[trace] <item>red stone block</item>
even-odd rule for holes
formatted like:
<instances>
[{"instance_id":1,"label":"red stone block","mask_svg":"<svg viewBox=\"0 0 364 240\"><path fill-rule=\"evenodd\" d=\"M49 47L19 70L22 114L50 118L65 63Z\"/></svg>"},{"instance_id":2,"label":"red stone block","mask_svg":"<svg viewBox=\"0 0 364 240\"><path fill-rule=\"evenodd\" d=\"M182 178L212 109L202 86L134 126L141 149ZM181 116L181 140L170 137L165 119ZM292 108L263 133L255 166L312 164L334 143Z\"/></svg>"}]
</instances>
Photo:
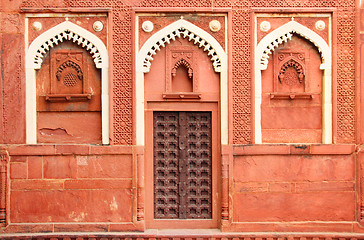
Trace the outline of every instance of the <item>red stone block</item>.
<instances>
[{"instance_id":1,"label":"red stone block","mask_svg":"<svg viewBox=\"0 0 364 240\"><path fill-rule=\"evenodd\" d=\"M54 232L107 232L108 230L108 224L102 223L99 223L95 224L55 224L54 227Z\"/></svg>"},{"instance_id":2,"label":"red stone block","mask_svg":"<svg viewBox=\"0 0 364 240\"><path fill-rule=\"evenodd\" d=\"M355 145L353 144L312 144L311 147L311 154L328 154L326 155L335 154L353 154L355 151Z\"/></svg>"},{"instance_id":3,"label":"red stone block","mask_svg":"<svg viewBox=\"0 0 364 240\"><path fill-rule=\"evenodd\" d=\"M233 154L236 155L265 155L284 154L289 154L289 145L283 144L278 145L278 144L271 145L267 144L263 144L261 145L249 145L235 146L233 150Z\"/></svg>"},{"instance_id":4,"label":"red stone block","mask_svg":"<svg viewBox=\"0 0 364 240\"><path fill-rule=\"evenodd\" d=\"M331 155L333 156L321 155L310 156L302 155L265 155L260 156L244 156L234 157L233 174L235 181L246 182L284 182L307 181L354 181L354 158L350 155Z\"/></svg>"},{"instance_id":5,"label":"red stone block","mask_svg":"<svg viewBox=\"0 0 364 240\"><path fill-rule=\"evenodd\" d=\"M120 232L125 231L123 232L132 231L136 231L136 227L131 223L110 223L109 226L109 231L112 232Z\"/></svg>"},{"instance_id":6,"label":"red stone block","mask_svg":"<svg viewBox=\"0 0 364 240\"><path fill-rule=\"evenodd\" d=\"M41 179L43 176L43 157L39 156L29 156L28 159L28 178L31 179Z\"/></svg>"},{"instance_id":7,"label":"red stone block","mask_svg":"<svg viewBox=\"0 0 364 240\"><path fill-rule=\"evenodd\" d=\"M97 156L89 156L87 161L78 161L78 177L81 178L132 178L132 155L99 155Z\"/></svg>"},{"instance_id":8,"label":"red stone block","mask_svg":"<svg viewBox=\"0 0 364 240\"><path fill-rule=\"evenodd\" d=\"M27 161L27 157L25 156L10 156L10 162L25 162Z\"/></svg>"},{"instance_id":9,"label":"red stone block","mask_svg":"<svg viewBox=\"0 0 364 240\"><path fill-rule=\"evenodd\" d=\"M114 154L121 155L123 154L128 155L132 154L132 150L133 150L132 146L126 146L121 145L117 146L90 146L90 154L93 155L110 155Z\"/></svg>"},{"instance_id":10,"label":"red stone block","mask_svg":"<svg viewBox=\"0 0 364 240\"><path fill-rule=\"evenodd\" d=\"M75 112L77 111L69 112L42 111L38 112L37 125L37 134L38 142L45 143L79 144L90 144L88 143L97 144L101 144L101 119L100 112Z\"/></svg>"},{"instance_id":11,"label":"red stone block","mask_svg":"<svg viewBox=\"0 0 364 240\"><path fill-rule=\"evenodd\" d=\"M296 223L298 222L286 223L283 222L275 225L275 231L280 232L289 232L287 231L294 232L351 232L353 227L353 226L352 222L345 222L347 223L339 222L341 223L335 222L304 222ZM329 240L328 238L324 238L325 240ZM291 239L294 240L294 238Z\"/></svg>"},{"instance_id":12,"label":"red stone block","mask_svg":"<svg viewBox=\"0 0 364 240\"><path fill-rule=\"evenodd\" d=\"M293 145L290 145L290 154L310 154L310 145L302 144L297 144Z\"/></svg>"},{"instance_id":13,"label":"red stone block","mask_svg":"<svg viewBox=\"0 0 364 240\"><path fill-rule=\"evenodd\" d=\"M55 148L56 154L67 155L77 154L78 155L87 155L89 154L90 146L88 145L76 145L71 144L67 145L55 145Z\"/></svg>"},{"instance_id":14,"label":"red stone block","mask_svg":"<svg viewBox=\"0 0 364 240\"><path fill-rule=\"evenodd\" d=\"M317 143L322 142L322 131L321 129L315 130L317 129L262 129L262 139L264 143Z\"/></svg>"},{"instance_id":15,"label":"red stone block","mask_svg":"<svg viewBox=\"0 0 364 240\"><path fill-rule=\"evenodd\" d=\"M295 183L290 183L285 182L281 183L269 183L269 191L272 192L293 192L295 188Z\"/></svg>"},{"instance_id":16,"label":"red stone block","mask_svg":"<svg viewBox=\"0 0 364 240\"><path fill-rule=\"evenodd\" d=\"M27 177L27 163L21 162L13 162L15 163L10 163L10 178L13 179L26 179Z\"/></svg>"},{"instance_id":17,"label":"red stone block","mask_svg":"<svg viewBox=\"0 0 364 240\"><path fill-rule=\"evenodd\" d=\"M262 107L262 129L320 129L322 124L321 115L322 109L320 106L316 107L303 107Z\"/></svg>"},{"instance_id":18,"label":"red stone block","mask_svg":"<svg viewBox=\"0 0 364 240\"><path fill-rule=\"evenodd\" d=\"M233 200L234 213L233 214L233 219L238 222L253 221L257 222L264 221L353 221L355 214L355 194L352 192L322 192L300 193L238 193L234 195Z\"/></svg>"},{"instance_id":19,"label":"red stone block","mask_svg":"<svg viewBox=\"0 0 364 240\"><path fill-rule=\"evenodd\" d=\"M353 182L305 182L303 183L296 183L296 191L299 192L307 192L318 191L316 192L325 191L355 191L355 183Z\"/></svg>"},{"instance_id":20,"label":"red stone block","mask_svg":"<svg viewBox=\"0 0 364 240\"><path fill-rule=\"evenodd\" d=\"M10 218L13 223L32 223L41 222L45 223L52 222L83 222L87 223L98 222L132 222L132 195L130 190L124 189L115 189L113 190L52 190L46 191L42 190L20 191L11 191L10 196Z\"/></svg>"},{"instance_id":21,"label":"red stone block","mask_svg":"<svg viewBox=\"0 0 364 240\"><path fill-rule=\"evenodd\" d=\"M43 163L44 178L53 179L71 178L75 178L77 174L77 170L76 159L72 156L45 156L43 160L44 164Z\"/></svg>"},{"instance_id":22,"label":"red stone block","mask_svg":"<svg viewBox=\"0 0 364 240\"><path fill-rule=\"evenodd\" d=\"M228 230L228 231L241 232L274 232L275 226L275 224L269 223L259 222L261 223L240 223L234 222L232 224ZM253 237L246 237L240 239L247 240L254 240L256 239L252 236Z\"/></svg>"},{"instance_id":23,"label":"red stone block","mask_svg":"<svg viewBox=\"0 0 364 240\"><path fill-rule=\"evenodd\" d=\"M11 224L7 226L4 230L4 233L48 233L53 232L53 224L17 224L11 223Z\"/></svg>"},{"instance_id":24,"label":"red stone block","mask_svg":"<svg viewBox=\"0 0 364 240\"><path fill-rule=\"evenodd\" d=\"M234 188L236 192L267 192L268 190L268 183L261 183L257 182L247 183L236 182L235 184L234 182Z\"/></svg>"},{"instance_id":25,"label":"red stone block","mask_svg":"<svg viewBox=\"0 0 364 240\"><path fill-rule=\"evenodd\" d=\"M11 183L11 190L40 190L44 189L51 190L59 190L63 189L63 180L13 180Z\"/></svg>"},{"instance_id":26,"label":"red stone block","mask_svg":"<svg viewBox=\"0 0 364 240\"><path fill-rule=\"evenodd\" d=\"M130 179L104 179L100 180L96 179L88 180L90 179L85 179L81 180L65 180L64 184L64 188L67 189L119 189L132 188L132 180Z\"/></svg>"},{"instance_id":27,"label":"red stone block","mask_svg":"<svg viewBox=\"0 0 364 240\"><path fill-rule=\"evenodd\" d=\"M54 145L11 145L9 148L9 154L12 155L54 155L55 153L55 149Z\"/></svg>"}]
</instances>

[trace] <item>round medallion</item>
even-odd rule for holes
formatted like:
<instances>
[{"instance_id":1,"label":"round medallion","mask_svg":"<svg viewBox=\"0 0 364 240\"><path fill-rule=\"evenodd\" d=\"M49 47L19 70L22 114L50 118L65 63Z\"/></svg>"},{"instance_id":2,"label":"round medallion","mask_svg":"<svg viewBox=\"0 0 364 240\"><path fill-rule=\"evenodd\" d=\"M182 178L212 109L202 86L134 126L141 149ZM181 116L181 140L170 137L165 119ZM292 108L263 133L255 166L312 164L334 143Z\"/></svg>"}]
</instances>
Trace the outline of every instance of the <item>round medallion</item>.
<instances>
[{"instance_id":1,"label":"round medallion","mask_svg":"<svg viewBox=\"0 0 364 240\"><path fill-rule=\"evenodd\" d=\"M100 21L95 21L93 25L93 27L94 31L98 32L102 31L103 27L103 23Z\"/></svg>"},{"instance_id":2,"label":"round medallion","mask_svg":"<svg viewBox=\"0 0 364 240\"><path fill-rule=\"evenodd\" d=\"M32 25L33 30L38 31L40 31L42 28L42 24L41 23L36 21L36 23L35 21Z\"/></svg>"},{"instance_id":3,"label":"round medallion","mask_svg":"<svg viewBox=\"0 0 364 240\"><path fill-rule=\"evenodd\" d=\"M212 32L218 32L221 28L221 23L217 20L213 20L209 23L209 27Z\"/></svg>"},{"instance_id":4,"label":"round medallion","mask_svg":"<svg viewBox=\"0 0 364 240\"><path fill-rule=\"evenodd\" d=\"M268 32L270 30L271 26L270 22L266 21L262 21L264 22L261 22L260 26L260 30L264 32Z\"/></svg>"},{"instance_id":5,"label":"round medallion","mask_svg":"<svg viewBox=\"0 0 364 240\"><path fill-rule=\"evenodd\" d=\"M149 32L153 31L154 27L154 24L150 21L144 21L142 25L142 28L144 31L149 33Z\"/></svg>"},{"instance_id":6,"label":"round medallion","mask_svg":"<svg viewBox=\"0 0 364 240\"><path fill-rule=\"evenodd\" d=\"M325 22L321 20L320 20L316 22L315 25L316 29L320 31L324 30L325 28Z\"/></svg>"}]
</instances>

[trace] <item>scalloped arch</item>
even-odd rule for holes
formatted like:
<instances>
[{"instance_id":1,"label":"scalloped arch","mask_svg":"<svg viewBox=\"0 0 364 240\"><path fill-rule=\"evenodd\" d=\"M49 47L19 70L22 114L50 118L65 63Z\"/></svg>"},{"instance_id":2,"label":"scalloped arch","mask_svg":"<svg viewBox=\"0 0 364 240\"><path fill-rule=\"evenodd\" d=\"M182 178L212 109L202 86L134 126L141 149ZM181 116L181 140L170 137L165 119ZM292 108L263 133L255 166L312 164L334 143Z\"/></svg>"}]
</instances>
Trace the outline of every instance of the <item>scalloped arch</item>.
<instances>
[{"instance_id":1,"label":"scalloped arch","mask_svg":"<svg viewBox=\"0 0 364 240\"><path fill-rule=\"evenodd\" d=\"M49 49L53 47L66 40L72 41L77 44L85 48L89 51L93 58L96 66L98 68L108 67L108 57L107 50L103 42L96 36L90 32L83 28L69 21L65 21L50 29L40 35L33 41L29 47L27 54L26 61L27 68L40 69L44 56Z\"/></svg>"},{"instance_id":2,"label":"scalloped arch","mask_svg":"<svg viewBox=\"0 0 364 240\"><path fill-rule=\"evenodd\" d=\"M37 144L37 123L36 90L36 70L41 68L41 66L45 53L51 48L66 40L67 41L72 41L89 51L94 59L96 67L101 69L101 99L102 131L102 144L109 144L109 62L107 49L104 43L95 35L81 27L69 21L65 21L39 35L30 45L26 54L26 144Z\"/></svg>"},{"instance_id":3,"label":"scalloped arch","mask_svg":"<svg viewBox=\"0 0 364 240\"><path fill-rule=\"evenodd\" d=\"M140 50L137 56L137 64L136 68L138 72L149 72L151 64L153 57L160 49L176 39L181 37L186 38L190 41L197 45L205 51L207 51L207 53L213 63L214 70L217 72L221 72L222 68L226 68L227 61L226 60L226 53L216 39L208 33L202 29L191 23L183 19L181 19L162 29L150 37L144 44Z\"/></svg>"},{"instance_id":4,"label":"scalloped arch","mask_svg":"<svg viewBox=\"0 0 364 240\"><path fill-rule=\"evenodd\" d=\"M322 143L327 144L332 144L332 98L331 100L332 92L332 56L330 47L323 38L313 31L299 23L293 20L274 30L264 37L259 43L256 48L255 55L255 82L254 86L255 104L254 110L255 120L255 127L254 131L255 143L258 144L262 143L261 113L262 95L262 77L261 72L267 69L269 55L277 48L279 44L286 42L291 39L294 33L296 33L312 42L318 49L321 55L322 62L320 68L323 72L323 87L322 92L323 96L322 123L323 128L322 131Z\"/></svg>"},{"instance_id":5,"label":"scalloped arch","mask_svg":"<svg viewBox=\"0 0 364 240\"><path fill-rule=\"evenodd\" d=\"M303 25L293 20L289 22L274 30L263 38L259 43L257 47L256 54L256 59L260 69L264 70L267 68L269 56L279 44L289 41L295 32L296 33L312 42L318 49L321 55L322 63L319 69L325 69L331 66L331 52L330 48L324 39L316 33Z\"/></svg>"}]
</instances>

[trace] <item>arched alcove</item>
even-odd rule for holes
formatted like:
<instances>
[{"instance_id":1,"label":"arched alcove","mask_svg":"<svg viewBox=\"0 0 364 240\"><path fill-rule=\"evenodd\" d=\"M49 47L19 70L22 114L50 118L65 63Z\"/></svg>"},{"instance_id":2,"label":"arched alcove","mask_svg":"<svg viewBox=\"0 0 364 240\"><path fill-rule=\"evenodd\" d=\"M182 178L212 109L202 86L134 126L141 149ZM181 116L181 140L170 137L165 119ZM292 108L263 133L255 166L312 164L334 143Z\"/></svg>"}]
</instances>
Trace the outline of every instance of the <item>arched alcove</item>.
<instances>
[{"instance_id":1,"label":"arched alcove","mask_svg":"<svg viewBox=\"0 0 364 240\"><path fill-rule=\"evenodd\" d=\"M166 47L170 42L180 38L186 39L205 51L210 58L214 71L220 73L220 94L221 116L221 144L228 144L228 99L227 76L227 55L224 50L214 37L202 29L191 23L183 19L180 19L155 33L145 42L137 54L136 59L136 131L136 139L137 145L144 146L144 73L150 72L150 67L152 63L153 57L162 48Z\"/></svg>"},{"instance_id":2,"label":"arched alcove","mask_svg":"<svg viewBox=\"0 0 364 240\"><path fill-rule=\"evenodd\" d=\"M96 67L97 68L101 69L101 83L102 135L102 144L109 144L109 104L108 81L108 71L109 65L107 49L103 42L95 35L79 26L69 21L65 21L46 31L37 37L30 45L26 54L26 138L26 144L33 144L37 143L37 129L36 82L36 70L40 69L44 58L47 52L52 48L65 41L70 41L88 51L92 57Z\"/></svg>"},{"instance_id":3,"label":"arched alcove","mask_svg":"<svg viewBox=\"0 0 364 240\"><path fill-rule=\"evenodd\" d=\"M254 109L255 117L255 143L262 143L261 107L262 101L262 71L266 70L268 65L268 60L270 56L280 44L284 43L291 40L294 34L297 34L312 43L317 49L321 57L320 69L323 70L322 89L322 143L328 144L332 143L332 102L331 98L332 94L331 91L332 82L331 73L332 67L331 50L329 46L321 36L296 21L293 20L274 30L265 36L259 43L256 48L255 61L255 111Z\"/></svg>"}]
</instances>

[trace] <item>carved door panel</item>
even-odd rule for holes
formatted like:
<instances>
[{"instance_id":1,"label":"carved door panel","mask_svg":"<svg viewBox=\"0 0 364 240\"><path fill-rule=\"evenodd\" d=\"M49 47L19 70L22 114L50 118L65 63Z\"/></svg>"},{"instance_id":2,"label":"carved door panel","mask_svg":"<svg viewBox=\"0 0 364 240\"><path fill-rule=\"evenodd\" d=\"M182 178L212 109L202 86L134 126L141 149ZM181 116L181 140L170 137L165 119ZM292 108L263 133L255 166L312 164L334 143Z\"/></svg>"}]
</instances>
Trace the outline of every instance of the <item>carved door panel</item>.
<instances>
[{"instance_id":1,"label":"carved door panel","mask_svg":"<svg viewBox=\"0 0 364 240\"><path fill-rule=\"evenodd\" d=\"M211 139L211 112L154 112L153 116L154 158L154 219L212 219L212 163L211 148L212 144Z\"/></svg>"}]
</instances>

